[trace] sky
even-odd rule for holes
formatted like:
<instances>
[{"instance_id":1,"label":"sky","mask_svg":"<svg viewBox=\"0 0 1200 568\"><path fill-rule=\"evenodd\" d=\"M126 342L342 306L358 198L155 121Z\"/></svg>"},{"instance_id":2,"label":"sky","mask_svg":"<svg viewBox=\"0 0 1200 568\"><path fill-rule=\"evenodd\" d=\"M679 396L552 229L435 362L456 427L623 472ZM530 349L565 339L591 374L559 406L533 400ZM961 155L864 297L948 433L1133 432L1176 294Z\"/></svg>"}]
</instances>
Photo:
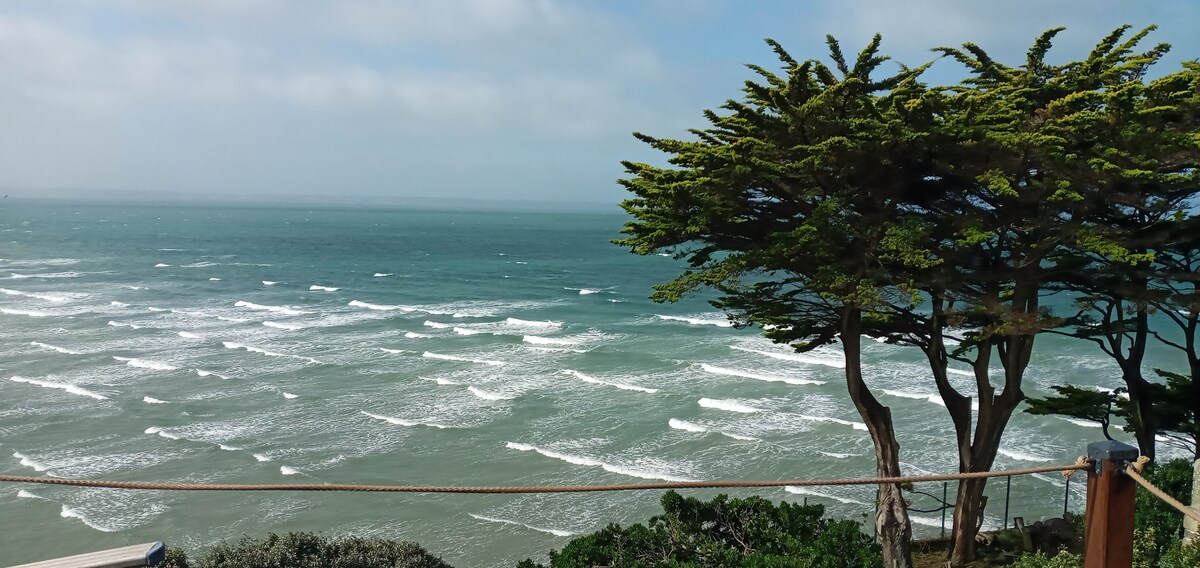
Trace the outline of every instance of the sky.
<instances>
[{"instance_id":1,"label":"sky","mask_svg":"<svg viewBox=\"0 0 1200 568\"><path fill-rule=\"evenodd\" d=\"M1146 42L1174 46L1158 72L1177 70L1180 61L1200 58L1200 0L804 0L782 1L656 0L603 1L527 0L207 0L199 3L150 0L0 0L0 189L19 195L65 194L88 197L128 191L141 195L341 200L435 198L614 204L627 196L615 181L624 175L621 160L661 162L664 157L632 138L634 130L661 137L687 137L687 129L706 126L701 113L739 95L750 63L777 70L778 61L763 39L774 38L798 59L825 57L825 34L836 35L846 52L858 52L876 32L883 35L883 53L911 67L936 59L930 48L975 42L1003 63L1019 64L1035 37L1046 28L1065 26L1049 59L1081 59L1101 37L1122 24L1159 26ZM953 82L963 74L957 63L940 59L925 77L931 83Z\"/></svg>"}]
</instances>

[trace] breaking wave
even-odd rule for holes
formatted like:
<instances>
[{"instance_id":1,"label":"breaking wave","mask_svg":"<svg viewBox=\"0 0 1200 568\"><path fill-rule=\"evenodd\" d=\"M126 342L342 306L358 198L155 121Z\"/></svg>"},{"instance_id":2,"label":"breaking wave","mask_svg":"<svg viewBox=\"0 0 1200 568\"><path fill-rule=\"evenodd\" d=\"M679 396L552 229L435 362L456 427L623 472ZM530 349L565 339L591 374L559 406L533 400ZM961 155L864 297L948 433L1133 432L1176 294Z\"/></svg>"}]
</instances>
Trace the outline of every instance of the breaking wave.
<instances>
[{"instance_id":1,"label":"breaking wave","mask_svg":"<svg viewBox=\"0 0 1200 568\"><path fill-rule=\"evenodd\" d=\"M473 386L469 386L468 389L472 394L482 399L494 401L501 400L511 400L515 398L515 396L501 394L483 390Z\"/></svg>"},{"instance_id":2,"label":"breaking wave","mask_svg":"<svg viewBox=\"0 0 1200 568\"><path fill-rule=\"evenodd\" d=\"M739 377L770 382L780 382L795 385L822 385L827 383L825 381L780 377L733 369L726 368L708 364L701 364L700 366L704 371L714 374Z\"/></svg>"},{"instance_id":3,"label":"breaking wave","mask_svg":"<svg viewBox=\"0 0 1200 568\"><path fill-rule=\"evenodd\" d=\"M723 400L704 398L698 399L698 405L702 407L722 410L740 413L753 413L760 412L763 410L742 404L732 400Z\"/></svg>"},{"instance_id":4,"label":"breaking wave","mask_svg":"<svg viewBox=\"0 0 1200 568\"><path fill-rule=\"evenodd\" d=\"M493 366L501 366L506 364L505 362L501 361L481 359L475 359L451 355L433 353L426 350L422 355L423 357L444 360L475 363Z\"/></svg>"},{"instance_id":5,"label":"breaking wave","mask_svg":"<svg viewBox=\"0 0 1200 568\"><path fill-rule=\"evenodd\" d=\"M654 314L661 320L684 322L693 325L699 325L723 327L731 327L734 325L727 320L722 320L695 318L668 315Z\"/></svg>"},{"instance_id":6,"label":"breaking wave","mask_svg":"<svg viewBox=\"0 0 1200 568\"><path fill-rule=\"evenodd\" d=\"M575 533L561 529L543 528L522 523L515 521L504 519L488 517L471 513L467 513L473 518L480 520L489 522L519 526L535 531L550 534L555 536L564 537L573 536Z\"/></svg>"},{"instance_id":7,"label":"breaking wave","mask_svg":"<svg viewBox=\"0 0 1200 568\"><path fill-rule=\"evenodd\" d=\"M426 426L438 429L445 429L451 427L444 425L412 420L408 420L375 414L364 411L359 411L364 415L374 419L383 421L395 425L412 427L413 426Z\"/></svg>"},{"instance_id":8,"label":"breaking wave","mask_svg":"<svg viewBox=\"0 0 1200 568\"><path fill-rule=\"evenodd\" d=\"M557 459L575 465L598 467L613 473L645 479L654 479L672 482L685 482L694 480L658 472L611 464L596 459L557 452L526 444L507 442L505 447L524 452L534 452L553 459Z\"/></svg>"},{"instance_id":9,"label":"breaking wave","mask_svg":"<svg viewBox=\"0 0 1200 568\"><path fill-rule=\"evenodd\" d=\"M8 379L13 382L24 383L47 388L63 390L70 393L99 400L107 400L109 397L71 384L33 379L30 379L18 376L15 376Z\"/></svg>"},{"instance_id":10,"label":"breaking wave","mask_svg":"<svg viewBox=\"0 0 1200 568\"><path fill-rule=\"evenodd\" d=\"M648 388L622 383L605 381L597 379L575 370L565 370L564 373L575 377L584 382L603 385L610 386L623 390L635 391L653 394L658 392L658 389Z\"/></svg>"},{"instance_id":11,"label":"breaking wave","mask_svg":"<svg viewBox=\"0 0 1200 568\"><path fill-rule=\"evenodd\" d=\"M117 356L112 356L114 360L122 362L131 367L167 371L176 370L179 368L166 363L136 358L132 358Z\"/></svg>"},{"instance_id":12,"label":"breaking wave","mask_svg":"<svg viewBox=\"0 0 1200 568\"><path fill-rule=\"evenodd\" d=\"M31 342L31 345L47 350L49 350L64 354L77 355L82 353L61 347L34 341L36 342Z\"/></svg>"},{"instance_id":13,"label":"breaking wave","mask_svg":"<svg viewBox=\"0 0 1200 568\"><path fill-rule=\"evenodd\" d=\"M757 354L776 359L839 368L845 368L845 361L842 359L823 358L801 353L784 353L758 350L734 345L729 347L735 350Z\"/></svg>"},{"instance_id":14,"label":"breaking wave","mask_svg":"<svg viewBox=\"0 0 1200 568\"><path fill-rule=\"evenodd\" d=\"M252 303L243 300L239 300L233 305L236 307L242 307L253 310L268 311L274 313L278 313L286 315L301 315L307 312L281 306L270 306Z\"/></svg>"}]
</instances>

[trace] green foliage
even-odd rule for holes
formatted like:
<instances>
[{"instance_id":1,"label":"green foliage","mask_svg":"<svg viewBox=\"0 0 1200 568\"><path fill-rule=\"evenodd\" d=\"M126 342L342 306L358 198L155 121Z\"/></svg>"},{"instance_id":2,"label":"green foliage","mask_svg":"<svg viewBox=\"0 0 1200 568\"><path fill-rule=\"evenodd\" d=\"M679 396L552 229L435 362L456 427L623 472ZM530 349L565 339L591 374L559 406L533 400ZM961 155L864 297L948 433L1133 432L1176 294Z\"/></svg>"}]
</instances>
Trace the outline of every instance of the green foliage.
<instances>
[{"instance_id":1,"label":"green foliage","mask_svg":"<svg viewBox=\"0 0 1200 568\"><path fill-rule=\"evenodd\" d=\"M1141 546L1144 550L1143 557L1147 558L1150 566L1156 565L1159 560L1182 536L1182 514L1139 486L1137 490L1135 514L1135 528L1141 535L1139 540L1146 540ZM1181 502L1190 503L1193 477L1193 467L1191 461L1180 459L1160 463L1151 463L1144 475L1152 483Z\"/></svg>"},{"instance_id":2,"label":"green foliage","mask_svg":"<svg viewBox=\"0 0 1200 568\"><path fill-rule=\"evenodd\" d=\"M221 543L189 562L184 552L169 548L167 559L160 566L166 568L451 568L450 566L415 543L394 541L377 538L364 538L349 536L336 538L326 537L311 533L294 532L281 535L271 533L264 540L244 537L233 543Z\"/></svg>"},{"instance_id":3,"label":"green foliage","mask_svg":"<svg viewBox=\"0 0 1200 568\"><path fill-rule=\"evenodd\" d=\"M647 525L637 524L627 527L613 524L593 534L575 538L561 550L550 552L549 568L590 568L596 566L652 568L748 567L761 568L865 568L880 565L880 551L853 521L823 519L824 508L819 505L806 506L784 502L777 505L759 497L731 499L722 494L710 501L701 501L670 491L662 497L663 513L652 518ZM518 564L518 568L545 568L529 559Z\"/></svg>"},{"instance_id":4,"label":"green foliage","mask_svg":"<svg viewBox=\"0 0 1200 568\"><path fill-rule=\"evenodd\" d=\"M1046 554L1040 551L1022 554L1015 562L1010 565L1010 568L1077 568L1081 566L1082 560L1081 556L1064 550L1052 556Z\"/></svg>"},{"instance_id":5,"label":"green foliage","mask_svg":"<svg viewBox=\"0 0 1200 568\"><path fill-rule=\"evenodd\" d=\"M1159 568L1195 568L1200 565L1200 540L1185 546L1181 542L1174 543L1171 547L1160 559L1158 564Z\"/></svg>"}]
</instances>

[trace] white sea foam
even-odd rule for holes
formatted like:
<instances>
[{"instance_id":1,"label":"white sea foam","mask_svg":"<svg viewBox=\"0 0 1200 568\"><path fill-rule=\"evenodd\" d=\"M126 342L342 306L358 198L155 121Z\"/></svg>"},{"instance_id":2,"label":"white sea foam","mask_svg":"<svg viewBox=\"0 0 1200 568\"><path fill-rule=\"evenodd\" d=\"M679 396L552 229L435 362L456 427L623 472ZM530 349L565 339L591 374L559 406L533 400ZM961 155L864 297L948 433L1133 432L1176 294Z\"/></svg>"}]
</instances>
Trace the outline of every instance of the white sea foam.
<instances>
[{"instance_id":1,"label":"white sea foam","mask_svg":"<svg viewBox=\"0 0 1200 568\"><path fill-rule=\"evenodd\" d=\"M411 332L405 332L404 337L412 339L425 338L431 338L432 336L425 334L418 333L409 331Z\"/></svg>"},{"instance_id":2,"label":"white sea foam","mask_svg":"<svg viewBox=\"0 0 1200 568\"><path fill-rule=\"evenodd\" d=\"M143 402L151 404L165 404L169 402L148 396L143 396Z\"/></svg>"},{"instance_id":3,"label":"white sea foam","mask_svg":"<svg viewBox=\"0 0 1200 568\"><path fill-rule=\"evenodd\" d=\"M75 509L71 508L66 505L61 506L60 516L64 518L73 518L77 519L93 529L103 532L114 532L118 529L101 524L89 519Z\"/></svg>"},{"instance_id":4,"label":"white sea foam","mask_svg":"<svg viewBox=\"0 0 1200 568\"><path fill-rule=\"evenodd\" d=\"M753 353L776 359L837 368L845 368L845 363L843 359L825 358L815 356L809 353L787 353L758 350L734 345L730 348L745 352Z\"/></svg>"},{"instance_id":5,"label":"white sea foam","mask_svg":"<svg viewBox=\"0 0 1200 568\"><path fill-rule=\"evenodd\" d=\"M731 327L734 325L727 320L723 319L722 320L712 319L695 318L676 316L656 314L659 319L670 321L678 321L687 323L693 325L702 325L724 327Z\"/></svg>"},{"instance_id":6,"label":"white sea foam","mask_svg":"<svg viewBox=\"0 0 1200 568\"><path fill-rule=\"evenodd\" d=\"M129 307L129 304L123 302L117 301L110 301L110 305L114 306L115 307Z\"/></svg>"},{"instance_id":7,"label":"white sea foam","mask_svg":"<svg viewBox=\"0 0 1200 568\"><path fill-rule=\"evenodd\" d=\"M280 473L285 476L301 474L300 470L287 466L280 466Z\"/></svg>"},{"instance_id":8,"label":"white sea foam","mask_svg":"<svg viewBox=\"0 0 1200 568\"><path fill-rule=\"evenodd\" d=\"M49 500L45 498L32 493L23 489L19 489L17 495L20 498L28 498L32 499Z\"/></svg>"},{"instance_id":9,"label":"white sea foam","mask_svg":"<svg viewBox=\"0 0 1200 568\"><path fill-rule=\"evenodd\" d=\"M252 455L257 461L262 462L268 462L272 460L263 454L259 453L253 453Z\"/></svg>"},{"instance_id":10,"label":"white sea foam","mask_svg":"<svg viewBox=\"0 0 1200 568\"><path fill-rule=\"evenodd\" d=\"M226 451L238 451L242 449L242 448L221 443L218 444L219 449Z\"/></svg>"},{"instance_id":11,"label":"white sea foam","mask_svg":"<svg viewBox=\"0 0 1200 568\"><path fill-rule=\"evenodd\" d=\"M358 307L378 311L389 311L398 310L406 312L410 312L415 311L415 308L399 305L393 305L373 304L356 300L352 300L346 305L353 307Z\"/></svg>"},{"instance_id":12,"label":"white sea foam","mask_svg":"<svg viewBox=\"0 0 1200 568\"><path fill-rule=\"evenodd\" d=\"M439 385L458 385L461 384L447 379L441 378L430 378L420 377L424 380L434 382Z\"/></svg>"},{"instance_id":13,"label":"white sea foam","mask_svg":"<svg viewBox=\"0 0 1200 568\"><path fill-rule=\"evenodd\" d=\"M501 366L506 364L505 362L501 361L481 359L475 359L452 355L441 354L425 351L422 356L428 358L453 361L468 362L493 366Z\"/></svg>"},{"instance_id":14,"label":"white sea foam","mask_svg":"<svg viewBox=\"0 0 1200 568\"><path fill-rule=\"evenodd\" d=\"M574 376L584 382L611 386L623 390L635 391L653 394L658 392L658 389L648 388L624 383L605 381L592 377L578 371L572 370L565 370L564 373Z\"/></svg>"},{"instance_id":15,"label":"white sea foam","mask_svg":"<svg viewBox=\"0 0 1200 568\"><path fill-rule=\"evenodd\" d=\"M836 500L839 502L849 504L866 505L865 502L853 499L841 497L836 495L820 492L807 487L785 486L785 491L789 493L805 495Z\"/></svg>"},{"instance_id":16,"label":"white sea foam","mask_svg":"<svg viewBox=\"0 0 1200 568\"><path fill-rule=\"evenodd\" d=\"M307 312L305 312L284 306L272 306L264 305L248 302L243 300L239 300L233 305L236 307L242 307L253 310L267 311L287 315L301 315Z\"/></svg>"},{"instance_id":17,"label":"white sea foam","mask_svg":"<svg viewBox=\"0 0 1200 568\"><path fill-rule=\"evenodd\" d=\"M1041 456L1024 452L1017 450L1013 450L1001 447L996 452L1007 457L1022 461L1045 462L1051 461L1051 458Z\"/></svg>"},{"instance_id":18,"label":"white sea foam","mask_svg":"<svg viewBox=\"0 0 1200 568\"><path fill-rule=\"evenodd\" d=\"M746 371L726 368L708 364L701 364L700 367L705 371L714 374L739 377L770 382L780 382L795 385L824 385L825 381L773 376Z\"/></svg>"},{"instance_id":19,"label":"white sea foam","mask_svg":"<svg viewBox=\"0 0 1200 568\"><path fill-rule=\"evenodd\" d=\"M745 405L732 400L723 400L704 398L698 400L699 406L709 408L723 410L740 413L750 413L761 412L761 409L756 408Z\"/></svg>"},{"instance_id":20,"label":"white sea foam","mask_svg":"<svg viewBox=\"0 0 1200 568\"><path fill-rule=\"evenodd\" d=\"M285 399L293 399L298 398L299 395L298 395L284 391L281 391L281 393Z\"/></svg>"},{"instance_id":21,"label":"white sea foam","mask_svg":"<svg viewBox=\"0 0 1200 568\"><path fill-rule=\"evenodd\" d=\"M883 394L896 397L917 400L923 400L937 405L945 406L944 402L939 394L918 393L891 389L882 389Z\"/></svg>"},{"instance_id":22,"label":"white sea foam","mask_svg":"<svg viewBox=\"0 0 1200 568\"><path fill-rule=\"evenodd\" d=\"M829 417L804 415L798 415L801 419L818 422L827 422L850 426L854 429L859 430L867 431L868 429L864 423Z\"/></svg>"},{"instance_id":23,"label":"white sea foam","mask_svg":"<svg viewBox=\"0 0 1200 568\"><path fill-rule=\"evenodd\" d=\"M249 352L259 353L267 356L299 359L314 364L321 364L317 359L305 356L294 355L275 352L260 348L232 342L222 342L223 346L228 349L243 349Z\"/></svg>"},{"instance_id":24,"label":"white sea foam","mask_svg":"<svg viewBox=\"0 0 1200 568\"><path fill-rule=\"evenodd\" d=\"M156 268L170 267L172 265L164 263L159 263L154 266Z\"/></svg>"},{"instance_id":25,"label":"white sea foam","mask_svg":"<svg viewBox=\"0 0 1200 568\"><path fill-rule=\"evenodd\" d=\"M125 287L131 290L146 290L146 287L142 286L140 286L126 285Z\"/></svg>"},{"instance_id":26,"label":"white sea foam","mask_svg":"<svg viewBox=\"0 0 1200 568\"><path fill-rule=\"evenodd\" d=\"M858 454L828 452L820 450L817 450L817 452L823 455L837 459L845 459L853 457L857 457Z\"/></svg>"},{"instance_id":27,"label":"white sea foam","mask_svg":"<svg viewBox=\"0 0 1200 568\"><path fill-rule=\"evenodd\" d=\"M131 367L166 371L177 370L178 367L162 362L136 358L130 358L118 356L113 356L113 359L125 363Z\"/></svg>"},{"instance_id":28,"label":"white sea foam","mask_svg":"<svg viewBox=\"0 0 1200 568\"><path fill-rule=\"evenodd\" d=\"M700 433L707 432L707 429L700 425L685 421L672 418L668 422L669 427L675 429L691 432Z\"/></svg>"},{"instance_id":29,"label":"white sea foam","mask_svg":"<svg viewBox=\"0 0 1200 568\"><path fill-rule=\"evenodd\" d=\"M187 339L203 339L203 336L190 332L184 331L180 331L176 333L179 337Z\"/></svg>"},{"instance_id":30,"label":"white sea foam","mask_svg":"<svg viewBox=\"0 0 1200 568\"><path fill-rule=\"evenodd\" d=\"M277 281L273 281L263 280L262 283L265 286L272 286L278 283Z\"/></svg>"},{"instance_id":31,"label":"white sea foam","mask_svg":"<svg viewBox=\"0 0 1200 568\"><path fill-rule=\"evenodd\" d=\"M62 390L77 395L90 397L99 400L107 400L109 397L71 384L33 379L30 379L18 376L15 376L8 379L13 382L24 383L42 387Z\"/></svg>"},{"instance_id":32,"label":"white sea foam","mask_svg":"<svg viewBox=\"0 0 1200 568\"><path fill-rule=\"evenodd\" d=\"M333 287L318 285L311 285L309 289L311 291L317 291L334 292L340 289L337 287Z\"/></svg>"},{"instance_id":33,"label":"white sea foam","mask_svg":"<svg viewBox=\"0 0 1200 568\"><path fill-rule=\"evenodd\" d=\"M568 339L547 337L531 335L524 335L521 341L528 343L538 345L573 345L578 342Z\"/></svg>"},{"instance_id":34,"label":"white sea foam","mask_svg":"<svg viewBox=\"0 0 1200 568\"><path fill-rule=\"evenodd\" d=\"M155 434L161 437L173 440L178 440L182 438L177 435L169 433L165 431L160 427L150 427L144 430L144 434Z\"/></svg>"},{"instance_id":35,"label":"white sea foam","mask_svg":"<svg viewBox=\"0 0 1200 568\"><path fill-rule=\"evenodd\" d=\"M198 376L202 377L206 377L213 376L223 380L227 380L229 378L224 376L217 374L213 372L200 369L197 369L196 372Z\"/></svg>"},{"instance_id":36,"label":"white sea foam","mask_svg":"<svg viewBox=\"0 0 1200 568\"><path fill-rule=\"evenodd\" d=\"M31 342L31 345L47 350L49 350L64 354L77 355L82 353L61 347L34 341L36 342Z\"/></svg>"},{"instance_id":37,"label":"white sea foam","mask_svg":"<svg viewBox=\"0 0 1200 568\"><path fill-rule=\"evenodd\" d=\"M141 329L145 327L140 325L129 323L124 322L108 321L107 324L108 326L117 327L127 327L131 329Z\"/></svg>"},{"instance_id":38,"label":"white sea foam","mask_svg":"<svg viewBox=\"0 0 1200 568\"><path fill-rule=\"evenodd\" d=\"M453 331L457 334L466 336L482 334L487 332L467 328L459 327L452 327Z\"/></svg>"},{"instance_id":39,"label":"white sea foam","mask_svg":"<svg viewBox=\"0 0 1200 568\"><path fill-rule=\"evenodd\" d=\"M152 312L166 312L171 310L167 310L169 309L150 306L146 308L146 310Z\"/></svg>"},{"instance_id":40,"label":"white sea foam","mask_svg":"<svg viewBox=\"0 0 1200 568\"><path fill-rule=\"evenodd\" d=\"M602 292L602 290L590 289L584 288L579 290L579 295L585 295L596 294Z\"/></svg>"},{"instance_id":41,"label":"white sea foam","mask_svg":"<svg viewBox=\"0 0 1200 568\"><path fill-rule=\"evenodd\" d=\"M562 327L563 323L558 321L551 321L547 320L543 321L537 321L527 320L509 317L505 321L506 324L516 326L542 327L553 328Z\"/></svg>"},{"instance_id":42,"label":"white sea foam","mask_svg":"<svg viewBox=\"0 0 1200 568\"><path fill-rule=\"evenodd\" d=\"M448 324L439 322L435 322L427 320L423 322L424 326L433 328L438 329L446 329L455 327L451 324Z\"/></svg>"},{"instance_id":43,"label":"white sea foam","mask_svg":"<svg viewBox=\"0 0 1200 568\"><path fill-rule=\"evenodd\" d=\"M35 278L48 279L71 278L77 278L82 274L74 271L66 271L68 272L27 274L11 273L10 279L24 279Z\"/></svg>"},{"instance_id":44,"label":"white sea foam","mask_svg":"<svg viewBox=\"0 0 1200 568\"><path fill-rule=\"evenodd\" d=\"M18 309L0 308L0 313L11 315L18 315L32 317L48 317L54 315L53 313L43 311Z\"/></svg>"},{"instance_id":45,"label":"white sea foam","mask_svg":"<svg viewBox=\"0 0 1200 568\"><path fill-rule=\"evenodd\" d=\"M250 320L240 318L236 318L218 315L216 319L221 321L225 321L237 323L242 323Z\"/></svg>"},{"instance_id":46,"label":"white sea foam","mask_svg":"<svg viewBox=\"0 0 1200 568\"><path fill-rule=\"evenodd\" d=\"M18 452L13 452L13 457L18 459L21 465L35 470L39 472L48 472L49 467Z\"/></svg>"},{"instance_id":47,"label":"white sea foam","mask_svg":"<svg viewBox=\"0 0 1200 568\"><path fill-rule=\"evenodd\" d=\"M68 296L46 294L20 291L4 288L0 288L0 292L9 295L25 297L54 302L66 302L70 300Z\"/></svg>"},{"instance_id":48,"label":"white sea foam","mask_svg":"<svg viewBox=\"0 0 1200 568\"><path fill-rule=\"evenodd\" d=\"M301 330L304 326L296 324L289 324L271 321L265 321L261 324L267 327L284 330L291 331Z\"/></svg>"},{"instance_id":49,"label":"white sea foam","mask_svg":"<svg viewBox=\"0 0 1200 568\"><path fill-rule=\"evenodd\" d=\"M1102 427L1100 423L1096 421L1085 420L1072 417L1060 416L1056 415L1055 418L1074 424L1078 426L1093 428L1100 428Z\"/></svg>"},{"instance_id":50,"label":"white sea foam","mask_svg":"<svg viewBox=\"0 0 1200 568\"><path fill-rule=\"evenodd\" d=\"M394 274L392 273L380 273L376 272L378 273L374 273L373 277L375 278L379 278L391 276Z\"/></svg>"},{"instance_id":51,"label":"white sea foam","mask_svg":"<svg viewBox=\"0 0 1200 568\"><path fill-rule=\"evenodd\" d=\"M442 429L449 428L449 426L433 423L412 420L408 420L375 414L364 411L360 411L362 414L377 420L384 421L391 424L410 427L415 426L426 426L438 429Z\"/></svg>"},{"instance_id":52,"label":"white sea foam","mask_svg":"<svg viewBox=\"0 0 1200 568\"><path fill-rule=\"evenodd\" d=\"M623 475L645 479L655 479L672 482L684 482L693 480L658 472L611 464L591 458L552 451L526 444L507 442L505 447L524 452L534 452L550 458L559 460L576 465L599 467L607 471Z\"/></svg>"},{"instance_id":53,"label":"white sea foam","mask_svg":"<svg viewBox=\"0 0 1200 568\"><path fill-rule=\"evenodd\" d=\"M207 280L212 281L220 281L223 279L215 277L211 277Z\"/></svg>"},{"instance_id":54,"label":"white sea foam","mask_svg":"<svg viewBox=\"0 0 1200 568\"><path fill-rule=\"evenodd\" d=\"M510 400L515 398L515 396L501 394L483 390L473 386L469 386L468 390L473 394L481 399L494 401L499 400Z\"/></svg>"},{"instance_id":55,"label":"white sea foam","mask_svg":"<svg viewBox=\"0 0 1200 568\"><path fill-rule=\"evenodd\" d=\"M490 522L519 526L535 531L550 534L555 536L564 537L573 536L575 533L561 529L543 528L505 519L490 517L468 513L472 517L479 520Z\"/></svg>"},{"instance_id":56,"label":"white sea foam","mask_svg":"<svg viewBox=\"0 0 1200 568\"><path fill-rule=\"evenodd\" d=\"M381 346L380 350L386 353L397 354L403 353L406 351L398 349L382 348Z\"/></svg>"},{"instance_id":57,"label":"white sea foam","mask_svg":"<svg viewBox=\"0 0 1200 568\"><path fill-rule=\"evenodd\" d=\"M201 268L214 266L218 266L220 263L216 263L207 261L201 261L185 265L181 265L181 267L186 268Z\"/></svg>"}]
</instances>

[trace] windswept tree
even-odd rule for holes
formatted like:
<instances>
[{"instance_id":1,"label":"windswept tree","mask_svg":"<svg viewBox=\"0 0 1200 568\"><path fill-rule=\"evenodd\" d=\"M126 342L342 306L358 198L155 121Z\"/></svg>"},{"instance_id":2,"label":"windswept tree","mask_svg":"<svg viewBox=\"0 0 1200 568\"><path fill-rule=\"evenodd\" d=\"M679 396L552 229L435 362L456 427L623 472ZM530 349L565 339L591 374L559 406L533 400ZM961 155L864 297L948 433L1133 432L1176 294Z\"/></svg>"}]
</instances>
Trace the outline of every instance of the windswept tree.
<instances>
[{"instance_id":1,"label":"windswept tree","mask_svg":"<svg viewBox=\"0 0 1200 568\"><path fill-rule=\"evenodd\" d=\"M1161 431L1176 431L1180 424L1174 417L1164 422L1163 410L1155 408L1170 391L1144 374L1147 349L1155 339L1182 352L1190 369L1196 352L1194 324L1189 325L1200 266L1200 229L1191 211L1200 192L1200 141L1196 138L1200 93L1200 67L1191 62L1179 71L1149 82L1143 78L1169 47L1161 43L1143 54L1132 50L1154 28L1146 28L1105 55L1068 69L1072 73L1086 72L1104 87L1094 94L1091 108L1080 114L1071 131L1073 154L1085 167L1077 171L1081 184L1092 186L1092 212L1083 222L1089 244L1107 254L1081 248L1076 251L1076 271L1060 283L1062 290L1075 295L1078 311L1059 332L1095 343L1120 369L1122 400L1115 395L1097 395L1066 386L1058 387L1059 396L1031 401L1031 411L1107 421L1109 408L1126 420L1126 429L1134 434L1142 454L1154 458L1157 437ZM1121 28L1110 37L1111 44L1128 28Z\"/></svg>"},{"instance_id":2,"label":"windswept tree","mask_svg":"<svg viewBox=\"0 0 1200 568\"><path fill-rule=\"evenodd\" d=\"M869 431L876 453L876 469L879 476L900 476L899 449L889 408L880 403L863 378L861 336L885 334L895 324L884 316L892 305L912 306L915 293L894 281L882 258L904 256L888 243L905 228L895 224L907 198L929 181L925 145L930 115L920 102L925 90L915 79L923 69L906 69L882 79L873 76L886 59L878 54L878 35L852 62L845 59L834 39L828 38L833 69L820 62L794 60L779 44L768 40L785 67L783 76L751 65L766 83L746 82L743 101L726 101L723 114L705 112L711 127L692 131L695 141L662 139L636 133L637 138L670 155L671 168L625 162L631 177L620 182L637 196L622 203L634 219L622 231L629 236L616 242L641 255L667 251L688 262L689 268L675 280L656 286L655 301L673 301L696 289L714 289L721 295L714 305L727 311L736 323L763 325L769 338L803 351L839 341L845 356L845 379L852 400ZM911 567L911 528L900 486L882 485L876 523L886 566Z\"/></svg>"}]
</instances>

